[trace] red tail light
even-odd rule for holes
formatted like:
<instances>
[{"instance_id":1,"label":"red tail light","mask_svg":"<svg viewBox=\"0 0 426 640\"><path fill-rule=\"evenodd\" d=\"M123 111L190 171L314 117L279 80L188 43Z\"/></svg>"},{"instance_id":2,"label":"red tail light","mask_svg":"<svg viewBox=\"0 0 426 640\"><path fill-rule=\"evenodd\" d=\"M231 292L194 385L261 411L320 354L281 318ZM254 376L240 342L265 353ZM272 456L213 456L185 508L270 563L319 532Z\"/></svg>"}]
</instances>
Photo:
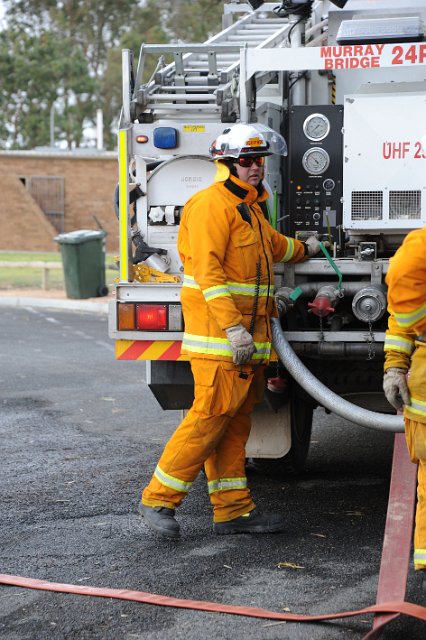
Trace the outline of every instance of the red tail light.
<instances>
[{"instance_id":1,"label":"red tail light","mask_svg":"<svg viewBox=\"0 0 426 640\"><path fill-rule=\"evenodd\" d=\"M140 305L136 305L136 328L139 330L160 330L164 331L167 330L167 306L159 304L142 304Z\"/></svg>"}]
</instances>

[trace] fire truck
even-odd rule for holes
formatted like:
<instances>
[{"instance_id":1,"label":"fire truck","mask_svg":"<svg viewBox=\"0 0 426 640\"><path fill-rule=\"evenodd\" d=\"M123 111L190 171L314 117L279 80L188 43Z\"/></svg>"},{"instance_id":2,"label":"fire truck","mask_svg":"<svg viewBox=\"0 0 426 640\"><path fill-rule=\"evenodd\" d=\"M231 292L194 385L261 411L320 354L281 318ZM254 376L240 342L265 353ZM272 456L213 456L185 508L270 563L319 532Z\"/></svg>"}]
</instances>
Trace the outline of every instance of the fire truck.
<instances>
[{"instance_id":1,"label":"fire truck","mask_svg":"<svg viewBox=\"0 0 426 640\"><path fill-rule=\"evenodd\" d=\"M115 340L117 360L144 360L148 386L164 410L188 410L193 400L193 386L189 363L180 351L183 329L180 294L183 270L176 246L184 202L213 181L215 168L207 152L213 140L233 123L262 123L281 133L288 143L287 157L267 156L265 171L270 223L283 234L304 240L312 234L331 245L320 256L299 264L275 265L275 295L280 316L273 324L274 355L265 373L265 400L254 412L252 432L247 447L247 458L267 459L278 468L302 469L308 452L314 408L321 405L364 427L402 431L402 418L394 416L381 391L384 337L387 325L386 276L389 260L409 231L426 224L426 154L424 148L426 113L426 7L423 0L291 0L276 2L234 0L224 4L222 30L202 44L142 44L135 64L132 50L122 51L123 101L118 130L119 178L115 199L119 225L119 279L109 315L110 336ZM148 79L144 71L149 57L155 60L156 67Z\"/></svg>"}]
</instances>

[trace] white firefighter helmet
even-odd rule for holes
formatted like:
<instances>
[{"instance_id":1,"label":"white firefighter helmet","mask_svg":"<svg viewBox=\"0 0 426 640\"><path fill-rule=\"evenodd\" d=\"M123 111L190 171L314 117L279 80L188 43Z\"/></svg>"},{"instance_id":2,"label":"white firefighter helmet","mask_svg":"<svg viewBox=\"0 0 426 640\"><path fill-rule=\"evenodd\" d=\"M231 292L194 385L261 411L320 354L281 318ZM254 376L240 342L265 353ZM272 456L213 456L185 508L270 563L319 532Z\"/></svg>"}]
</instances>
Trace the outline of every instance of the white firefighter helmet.
<instances>
[{"instance_id":1,"label":"white firefighter helmet","mask_svg":"<svg viewBox=\"0 0 426 640\"><path fill-rule=\"evenodd\" d=\"M283 137L278 133L272 129L262 124L255 123L253 124L237 124L225 129L212 144L209 151L213 160L218 160L228 158L236 158L247 155L254 155L265 156L273 154L287 155L287 146Z\"/></svg>"}]
</instances>

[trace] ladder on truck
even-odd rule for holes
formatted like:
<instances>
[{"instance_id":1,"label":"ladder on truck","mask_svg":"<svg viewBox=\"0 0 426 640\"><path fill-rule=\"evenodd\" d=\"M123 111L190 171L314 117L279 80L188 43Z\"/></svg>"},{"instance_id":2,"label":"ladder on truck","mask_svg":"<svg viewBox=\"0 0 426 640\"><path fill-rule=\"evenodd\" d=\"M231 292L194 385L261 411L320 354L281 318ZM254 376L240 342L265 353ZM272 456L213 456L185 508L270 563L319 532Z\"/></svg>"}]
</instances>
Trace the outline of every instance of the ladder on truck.
<instances>
[{"instance_id":1,"label":"ladder on truck","mask_svg":"<svg viewBox=\"0 0 426 640\"><path fill-rule=\"evenodd\" d=\"M131 106L131 117L142 122L152 122L159 118L176 118L199 114L204 120L208 119L225 122L235 121L239 115L238 98L239 94L240 50L245 47L258 49L285 46L288 33L291 26L288 19L278 17L273 10L276 4L266 2L261 10L248 13L226 28L202 44L179 44L159 45L143 44L140 50L139 63L134 84L134 91ZM160 56L155 70L148 82L142 84L146 56L149 54ZM264 73L255 79L258 88L271 81L274 73ZM175 61L166 65L164 58L167 54L172 55Z\"/></svg>"}]
</instances>

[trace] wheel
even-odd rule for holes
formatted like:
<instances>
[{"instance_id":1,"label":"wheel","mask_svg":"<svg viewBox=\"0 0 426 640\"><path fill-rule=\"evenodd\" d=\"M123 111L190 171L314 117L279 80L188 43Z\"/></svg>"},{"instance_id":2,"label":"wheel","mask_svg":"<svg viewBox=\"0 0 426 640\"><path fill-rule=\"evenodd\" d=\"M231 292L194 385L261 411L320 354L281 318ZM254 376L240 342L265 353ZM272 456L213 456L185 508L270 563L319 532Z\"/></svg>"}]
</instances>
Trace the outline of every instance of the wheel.
<instances>
[{"instance_id":1,"label":"wheel","mask_svg":"<svg viewBox=\"0 0 426 640\"><path fill-rule=\"evenodd\" d=\"M287 472L300 473L303 469L308 455L311 437L313 416L314 405L304 393L300 393L299 388L295 386L291 393L291 434L292 442L290 450L287 455L283 458L283 463L287 468Z\"/></svg>"},{"instance_id":2,"label":"wheel","mask_svg":"<svg viewBox=\"0 0 426 640\"><path fill-rule=\"evenodd\" d=\"M99 286L97 291L98 297L108 296L109 290L107 286L106 285L103 285Z\"/></svg>"}]
</instances>

